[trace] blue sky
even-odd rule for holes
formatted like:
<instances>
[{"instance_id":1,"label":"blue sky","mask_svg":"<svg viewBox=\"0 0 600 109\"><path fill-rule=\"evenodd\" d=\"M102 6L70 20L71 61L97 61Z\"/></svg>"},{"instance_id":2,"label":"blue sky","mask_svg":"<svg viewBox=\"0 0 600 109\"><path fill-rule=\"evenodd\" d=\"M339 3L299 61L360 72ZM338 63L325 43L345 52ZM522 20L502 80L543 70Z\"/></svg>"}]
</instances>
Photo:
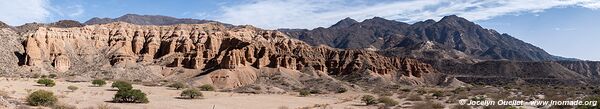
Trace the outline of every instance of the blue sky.
<instances>
[{"instance_id":1,"label":"blue sky","mask_svg":"<svg viewBox=\"0 0 600 109\"><path fill-rule=\"evenodd\" d=\"M455 14L475 22L484 27L494 29L502 33L506 33L542 48L554 55L590 60L600 60L600 22L596 19L600 19L600 0L0 0L0 20L11 25L19 25L29 22L52 22L62 19L70 19L82 22L94 17L104 17L115 18L128 13L152 15L163 15L184 18L209 19L234 24L249 24L268 29L283 28L313 28L323 26L327 27L346 17L350 17L360 21L377 16L410 23L430 19L438 20L445 15Z\"/></svg>"}]
</instances>

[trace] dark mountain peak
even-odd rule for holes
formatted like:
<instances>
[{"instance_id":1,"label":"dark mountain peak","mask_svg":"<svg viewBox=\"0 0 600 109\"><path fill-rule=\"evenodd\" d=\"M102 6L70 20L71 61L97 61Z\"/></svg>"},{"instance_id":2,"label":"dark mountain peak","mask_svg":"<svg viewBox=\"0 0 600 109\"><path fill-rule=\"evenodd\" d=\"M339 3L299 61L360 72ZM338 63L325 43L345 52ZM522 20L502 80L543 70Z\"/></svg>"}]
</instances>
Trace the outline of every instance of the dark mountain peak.
<instances>
[{"instance_id":1,"label":"dark mountain peak","mask_svg":"<svg viewBox=\"0 0 600 109\"><path fill-rule=\"evenodd\" d=\"M384 26L399 27L397 26L402 27L409 26L409 24L403 22L399 22L394 20L390 20L380 17L372 17L374 18L364 20L364 21L360 23L363 25L380 26Z\"/></svg>"},{"instance_id":2,"label":"dark mountain peak","mask_svg":"<svg viewBox=\"0 0 600 109\"><path fill-rule=\"evenodd\" d=\"M443 23L447 24L460 25L471 24L475 25L473 24L476 24L464 18L456 16L457 15L448 15L450 16L446 16L441 19L438 23Z\"/></svg>"},{"instance_id":3,"label":"dark mountain peak","mask_svg":"<svg viewBox=\"0 0 600 109\"><path fill-rule=\"evenodd\" d=\"M126 14L120 17L134 17L141 16L143 15L129 13L127 14Z\"/></svg>"},{"instance_id":4,"label":"dark mountain peak","mask_svg":"<svg viewBox=\"0 0 600 109\"><path fill-rule=\"evenodd\" d=\"M436 23L436 21L432 19L427 19L429 20L415 22L412 26L419 27L423 27L431 25Z\"/></svg>"},{"instance_id":5,"label":"dark mountain peak","mask_svg":"<svg viewBox=\"0 0 600 109\"><path fill-rule=\"evenodd\" d=\"M115 19L129 19L133 20L138 19L150 19L155 18L170 19L178 19L176 18L167 16L157 15L147 15L131 14L126 14L122 16Z\"/></svg>"},{"instance_id":6,"label":"dark mountain peak","mask_svg":"<svg viewBox=\"0 0 600 109\"><path fill-rule=\"evenodd\" d=\"M330 27L337 28L345 28L350 26L356 23L357 23L359 22L349 17L346 17L346 18L339 21L335 24Z\"/></svg>"},{"instance_id":7,"label":"dark mountain peak","mask_svg":"<svg viewBox=\"0 0 600 109\"><path fill-rule=\"evenodd\" d=\"M110 18L103 18L95 17L83 23L86 25L99 24L104 24L108 23L115 22L115 20Z\"/></svg>"},{"instance_id":8,"label":"dark mountain peak","mask_svg":"<svg viewBox=\"0 0 600 109\"><path fill-rule=\"evenodd\" d=\"M384 19L386 18L378 17L372 17L374 18L364 20L363 22L395 22L395 21Z\"/></svg>"},{"instance_id":9,"label":"dark mountain peak","mask_svg":"<svg viewBox=\"0 0 600 109\"><path fill-rule=\"evenodd\" d=\"M457 15L450 15L444 17L435 24L435 26L440 27L446 27L463 30L475 30L486 29L464 18L456 16Z\"/></svg>"},{"instance_id":10,"label":"dark mountain peak","mask_svg":"<svg viewBox=\"0 0 600 109\"><path fill-rule=\"evenodd\" d=\"M5 23L0 21L0 28L6 28L11 27Z\"/></svg>"},{"instance_id":11,"label":"dark mountain peak","mask_svg":"<svg viewBox=\"0 0 600 109\"><path fill-rule=\"evenodd\" d=\"M424 21L421 22L428 23L435 23L436 21L432 19L428 19Z\"/></svg>"}]
</instances>

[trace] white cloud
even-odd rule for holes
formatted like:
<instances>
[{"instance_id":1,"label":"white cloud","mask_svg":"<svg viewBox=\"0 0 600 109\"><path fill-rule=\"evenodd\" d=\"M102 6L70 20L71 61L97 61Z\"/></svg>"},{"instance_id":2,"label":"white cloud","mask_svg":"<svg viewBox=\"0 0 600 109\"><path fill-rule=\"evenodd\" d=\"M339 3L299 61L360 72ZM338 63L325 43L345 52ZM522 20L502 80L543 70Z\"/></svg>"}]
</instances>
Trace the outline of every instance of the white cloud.
<instances>
[{"instance_id":1,"label":"white cloud","mask_svg":"<svg viewBox=\"0 0 600 109\"><path fill-rule=\"evenodd\" d=\"M67 4L50 4L52 5L45 8L51 12L51 16L49 17L54 17L63 19L68 18L73 18L81 16L85 11L82 5L76 4L75 5L61 6Z\"/></svg>"},{"instance_id":2,"label":"white cloud","mask_svg":"<svg viewBox=\"0 0 600 109\"><path fill-rule=\"evenodd\" d=\"M419 21L429 19L440 19L442 16L455 14L473 21L490 19L501 15L525 13L538 13L551 8L571 6L579 6L587 8L596 9L600 8L600 0L420 0L398 1L379 1L369 2L357 0L260 0L256 0L251 2L221 7L223 14L215 18L226 23L241 24L251 24L259 27L272 29L279 28L305 28L326 27L345 17L350 17L359 20L363 20L377 16L407 22Z\"/></svg>"},{"instance_id":3,"label":"white cloud","mask_svg":"<svg viewBox=\"0 0 600 109\"><path fill-rule=\"evenodd\" d=\"M75 5L69 8L73 11L69 14L67 15L70 17L77 17L83 14L85 11L81 5Z\"/></svg>"},{"instance_id":4,"label":"white cloud","mask_svg":"<svg viewBox=\"0 0 600 109\"><path fill-rule=\"evenodd\" d=\"M20 25L25 23L34 22L45 22L50 13L46 8L48 7L48 1L46 0L4 0L0 1L0 21L1 21L10 25Z\"/></svg>"},{"instance_id":5,"label":"white cloud","mask_svg":"<svg viewBox=\"0 0 600 109\"><path fill-rule=\"evenodd\" d=\"M65 6L56 5L52 5L49 0L2 0L0 3L0 21L1 21L10 25L16 26L21 25L25 23L39 22L40 23L52 22L50 18L57 18L61 19L68 18L73 18L81 16L85 11L83 6L78 4Z\"/></svg>"}]
</instances>

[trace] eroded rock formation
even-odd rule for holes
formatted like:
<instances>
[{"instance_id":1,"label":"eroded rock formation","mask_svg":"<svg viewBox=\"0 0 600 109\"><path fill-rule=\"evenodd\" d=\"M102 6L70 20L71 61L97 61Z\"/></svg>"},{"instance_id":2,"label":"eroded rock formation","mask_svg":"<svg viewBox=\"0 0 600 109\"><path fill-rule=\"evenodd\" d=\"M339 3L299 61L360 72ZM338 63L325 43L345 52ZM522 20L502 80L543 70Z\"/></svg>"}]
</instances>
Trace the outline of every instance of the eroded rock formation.
<instances>
[{"instance_id":1,"label":"eroded rock formation","mask_svg":"<svg viewBox=\"0 0 600 109\"><path fill-rule=\"evenodd\" d=\"M149 66L154 65L162 66L162 69L177 68L193 70L195 76L206 76L208 83L226 87L238 87L252 83L260 73L259 68L283 68L292 71L300 71L309 69L331 75L367 74L373 77L379 77L392 81L405 81L400 79L414 78L422 79L424 74L432 74L437 73L431 66L413 59L394 57L385 57L372 51L360 50L343 50L320 46L314 47L297 40L289 38L284 34L278 31L264 30L250 26L226 27L217 23L197 24L184 24L168 26L136 25L120 22L98 25L92 25L76 28L64 28L40 27L36 31L25 34L28 38L25 45L28 66L42 66L46 63L52 64L57 72L68 72L71 64L78 64L89 56L97 60L88 60L89 63L98 63L112 66L116 68L135 65ZM162 73L163 77L177 76L178 73ZM423 80L416 80L410 84L425 84Z\"/></svg>"}]
</instances>

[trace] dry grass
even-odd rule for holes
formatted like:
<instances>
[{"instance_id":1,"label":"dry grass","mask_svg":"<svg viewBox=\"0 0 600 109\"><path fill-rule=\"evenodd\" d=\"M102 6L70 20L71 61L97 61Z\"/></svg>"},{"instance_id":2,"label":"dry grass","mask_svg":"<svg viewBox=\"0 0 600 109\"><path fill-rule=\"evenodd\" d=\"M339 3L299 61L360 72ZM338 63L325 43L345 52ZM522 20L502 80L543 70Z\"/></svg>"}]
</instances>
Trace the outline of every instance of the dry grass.
<instances>
[{"instance_id":1,"label":"dry grass","mask_svg":"<svg viewBox=\"0 0 600 109\"><path fill-rule=\"evenodd\" d=\"M111 106L111 105L104 103L100 104L98 104L97 109L119 109L121 108Z\"/></svg>"},{"instance_id":2,"label":"dry grass","mask_svg":"<svg viewBox=\"0 0 600 109\"><path fill-rule=\"evenodd\" d=\"M423 101L423 98L419 95L411 95L407 98L406 99L406 100L411 101Z\"/></svg>"},{"instance_id":3,"label":"dry grass","mask_svg":"<svg viewBox=\"0 0 600 109\"><path fill-rule=\"evenodd\" d=\"M2 90L0 90L0 96L5 97L10 97L8 92L6 92Z\"/></svg>"},{"instance_id":4,"label":"dry grass","mask_svg":"<svg viewBox=\"0 0 600 109\"><path fill-rule=\"evenodd\" d=\"M54 105L50 108L55 109L77 109L75 106L63 103L58 103Z\"/></svg>"},{"instance_id":5,"label":"dry grass","mask_svg":"<svg viewBox=\"0 0 600 109\"><path fill-rule=\"evenodd\" d=\"M442 103L430 101L426 101L426 102L417 103L411 108L416 109L444 109L445 107L446 106L442 104Z\"/></svg>"}]
</instances>

